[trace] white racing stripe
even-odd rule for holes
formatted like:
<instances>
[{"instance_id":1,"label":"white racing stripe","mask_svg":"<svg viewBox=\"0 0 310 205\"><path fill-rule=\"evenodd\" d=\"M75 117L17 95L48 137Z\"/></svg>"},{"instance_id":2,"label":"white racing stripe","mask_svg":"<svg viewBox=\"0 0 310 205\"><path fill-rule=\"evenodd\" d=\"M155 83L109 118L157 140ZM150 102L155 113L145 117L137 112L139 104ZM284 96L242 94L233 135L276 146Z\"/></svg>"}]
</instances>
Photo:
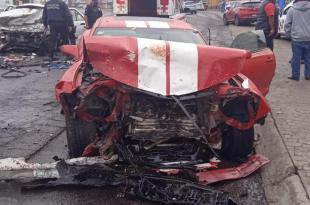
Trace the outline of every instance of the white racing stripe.
<instances>
[{"instance_id":1,"label":"white racing stripe","mask_svg":"<svg viewBox=\"0 0 310 205\"><path fill-rule=\"evenodd\" d=\"M195 44L191 44L175 42L170 42L170 95L180 95L197 91L198 87L198 49Z\"/></svg>"},{"instance_id":2,"label":"white racing stripe","mask_svg":"<svg viewBox=\"0 0 310 205\"><path fill-rule=\"evenodd\" d=\"M168 22L153 21L148 21L148 24L150 28L170 28L170 24L169 26Z\"/></svg>"},{"instance_id":3,"label":"white racing stripe","mask_svg":"<svg viewBox=\"0 0 310 205\"><path fill-rule=\"evenodd\" d=\"M135 21L127 20L126 22L125 20L126 27L133 28L147 28L147 25L145 21Z\"/></svg>"},{"instance_id":4,"label":"white racing stripe","mask_svg":"<svg viewBox=\"0 0 310 205\"><path fill-rule=\"evenodd\" d=\"M138 88L152 92L161 94L166 96L166 46L164 41L155 40L149 39L142 39L138 38Z\"/></svg>"}]
</instances>

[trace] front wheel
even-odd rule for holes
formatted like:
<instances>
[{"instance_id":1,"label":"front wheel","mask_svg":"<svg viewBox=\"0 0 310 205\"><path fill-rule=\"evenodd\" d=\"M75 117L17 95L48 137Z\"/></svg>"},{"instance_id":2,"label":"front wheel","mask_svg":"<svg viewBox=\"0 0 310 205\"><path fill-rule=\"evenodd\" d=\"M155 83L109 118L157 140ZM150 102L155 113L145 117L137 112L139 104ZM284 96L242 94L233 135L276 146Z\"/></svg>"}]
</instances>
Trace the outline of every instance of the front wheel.
<instances>
[{"instance_id":1,"label":"front wheel","mask_svg":"<svg viewBox=\"0 0 310 205\"><path fill-rule=\"evenodd\" d=\"M48 37L44 37L42 41L39 46L38 53L37 51L38 56L45 56L50 54L51 50L51 40L50 36L46 36Z\"/></svg>"},{"instance_id":2,"label":"front wheel","mask_svg":"<svg viewBox=\"0 0 310 205\"><path fill-rule=\"evenodd\" d=\"M226 16L224 14L223 19L223 23L225 26L229 25L228 21Z\"/></svg>"},{"instance_id":3,"label":"front wheel","mask_svg":"<svg viewBox=\"0 0 310 205\"><path fill-rule=\"evenodd\" d=\"M88 122L81 119L80 118L69 113L65 113L66 128L67 134L67 140L68 150L69 156L70 158L81 157L84 150L87 145L94 141L95 136L96 132L96 126L94 122Z\"/></svg>"},{"instance_id":4,"label":"front wheel","mask_svg":"<svg viewBox=\"0 0 310 205\"><path fill-rule=\"evenodd\" d=\"M240 26L241 25L239 16L236 16L235 19L235 24L236 26Z\"/></svg>"},{"instance_id":5,"label":"front wheel","mask_svg":"<svg viewBox=\"0 0 310 205\"><path fill-rule=\"evenodd\" d=\"M226 125L225 124L222 130L222 144L221 153L224 158L229 160L238 161L243 161L247 159L248 155L252 153L253 152L254 144L254 129L253 127L249 129L245 130L240 130L230 126Z\"/></svg>"}]
</instances>

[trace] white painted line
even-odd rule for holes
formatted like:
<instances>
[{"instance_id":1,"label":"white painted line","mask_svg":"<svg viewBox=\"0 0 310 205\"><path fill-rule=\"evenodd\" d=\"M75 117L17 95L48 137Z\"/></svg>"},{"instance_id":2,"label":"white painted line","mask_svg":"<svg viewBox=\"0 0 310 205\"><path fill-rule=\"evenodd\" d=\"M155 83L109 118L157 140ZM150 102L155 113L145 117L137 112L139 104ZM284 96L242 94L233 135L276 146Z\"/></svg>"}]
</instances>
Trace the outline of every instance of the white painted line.
<instances>
[{"instance_id":1,"label":"white painted line","mask_svg":"<svg viewBox=\"0 0 310 205\"><path fill-rule=\"evenodd\" d=\"M135 21L127 20L129 21L125 21L126 27L133 28L147 28L147 25L145 21Z\"/></svg>"},{"instance_id":2,"label":"white painted line","mask_svg":"<svg viewBox=\"0 0 310 205\"><path fill-rule=\"evenodd\" d=\"M161 41L149 39L144 39L138 38L138 88L152 92L161 94L166 96L166 45L164 41Z\"/></svg>"},{"instance_id":3,"label":"white painted line","mask_svg":"<svg viewBox=\"0 0 310 205\"><path fill-rule=\"evenodd\" d=\"M198 88L198 52L197 45L193 44L174 42L170 42L170 95L180 95L189 93L196 92Z\"/></svg>"}]
</instances>

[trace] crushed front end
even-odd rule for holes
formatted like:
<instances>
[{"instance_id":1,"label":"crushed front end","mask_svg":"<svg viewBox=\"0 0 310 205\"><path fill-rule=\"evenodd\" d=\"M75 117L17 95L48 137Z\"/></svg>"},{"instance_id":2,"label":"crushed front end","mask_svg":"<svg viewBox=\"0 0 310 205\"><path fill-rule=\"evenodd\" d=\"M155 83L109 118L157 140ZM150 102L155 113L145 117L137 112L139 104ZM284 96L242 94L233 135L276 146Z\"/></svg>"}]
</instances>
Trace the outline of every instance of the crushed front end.
<instances>
[{"instance_id":1,"label":"crushed front end","mask_svg":"<svg viewBox=\"0 0 310 205\"><path fill-rule=\"evenodd\" d=\"M239 173L238 177L245 177L268 162L263 156L255 155L251 157L254 153L253 147L254 139L254 124L261 121L266 116L259 116L264 103L260 96L248 89L242 88L242 84L246 79L241 76L237 76L210 88L195 93L178 96L164 96L133 88L106 77L100 73L94 72L90 65L86 65L81 86L72 94L61 94L61 101L69 128L68 133L69 152L71 157L83 156L87 157L100 155L106 160L116 155L120 158L116 164L126 164L139 167L145 171L158 173L166 175L186 176L202 184L212 183L223 180L237 178L230 173L237 171L230 168L242 166L245 172ZM214 178L215 171L228 172L215 180ZM79 139L84 139L77 142L76 136L77 132Z\"/></svg>"},{"instance_id":2,"label":"crushed front end","mask_svg":"<svg viewBox=\"0 0 310 205\"><path fill-rule=\"evenodd\" d=\"M181 44L160 41L130 38L119 38L115 40L105 39L82 39L81 44L88 49L78 51L68 47L78 60L64 75L56 86L56 98L61 103L66 120L67 130L67 138L70 157L86 157L99 156L105 160L114 159L109 168L124 176L154 177L164 181L167 176L171 180L184 180L201 186L221 181L246 177L270 161L263 156L255 153L253 148L254 140L254 125L258 123L262 124L270 109L263 95L249 79L240 73L245 60L251 56L245 51L234 49L219 48L179 43ZM197 51L197 58L192 58L184 50L174 49L185 46ZM150 193L151 187L147 186L143 193ZM184 193L178 193L180 198L185 197ZM141 191L135 190L136 195L141 195ZM194 78L188 78L192 70ZM187 63L194 59L198 63ZM222 57L221 52L226 52L226 56ZM150 182L142 180L144 185ZM179 72L173 74L174 68ZM155 78L163 78L158 82ZM153 61L143 61L150 58Z\"/></svg>"},{"instance_id":3,"label":"crushed front end","mask_svg":"<svg viewBox=\"0 0 310 205\"><path fill-rule=\"evenodd\" d=\"M30 52L35 52L39 50L41 46L45 43L47 47L45 36L43 30L44 29L39 29L35 26L31 28L26 28L26 27L22 30L2 29L0 35L1 40L0 45L0 51L3 52L17 51Z\"/></svg>"}]
</instances>

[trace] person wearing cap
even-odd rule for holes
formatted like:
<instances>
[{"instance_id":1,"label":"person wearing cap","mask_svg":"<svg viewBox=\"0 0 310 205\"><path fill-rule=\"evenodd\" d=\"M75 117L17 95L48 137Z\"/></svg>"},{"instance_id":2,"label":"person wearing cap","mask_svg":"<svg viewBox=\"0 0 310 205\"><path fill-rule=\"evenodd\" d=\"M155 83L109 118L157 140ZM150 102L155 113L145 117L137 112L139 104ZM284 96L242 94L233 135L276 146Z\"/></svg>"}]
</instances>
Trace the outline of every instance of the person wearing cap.
<instances>
[{"instance_id":1,"label":"person wearing cap","mask_svg":"<svg viewBox=\"0 0 310 205\"><path fill-rule=\"evenodd\" d=\"M286 17L285 26L285 31L287 35L291 37L292 50L293 56L291 61L292 75L288 78L292 80L299 81L300 77L300 63L302 58L304 58L305 69L304 74L306 80L310 80L310 0L295 0L292 7L289 10Z\"/></svg>"},{"instance_id":2,"label":"person wearing cap","mask_svg":"<svg viewBox=\"0 0 310 205\"><path fill-rule=\"evenodd\" d=\"M99 6L98 0L92 0L91 3L86 6L85 13L85 20L86 24L85 28L87 29L91 29L94 24L98 18L102 17L103 14L101 8Z\"/></svg>"}]
</instances>

